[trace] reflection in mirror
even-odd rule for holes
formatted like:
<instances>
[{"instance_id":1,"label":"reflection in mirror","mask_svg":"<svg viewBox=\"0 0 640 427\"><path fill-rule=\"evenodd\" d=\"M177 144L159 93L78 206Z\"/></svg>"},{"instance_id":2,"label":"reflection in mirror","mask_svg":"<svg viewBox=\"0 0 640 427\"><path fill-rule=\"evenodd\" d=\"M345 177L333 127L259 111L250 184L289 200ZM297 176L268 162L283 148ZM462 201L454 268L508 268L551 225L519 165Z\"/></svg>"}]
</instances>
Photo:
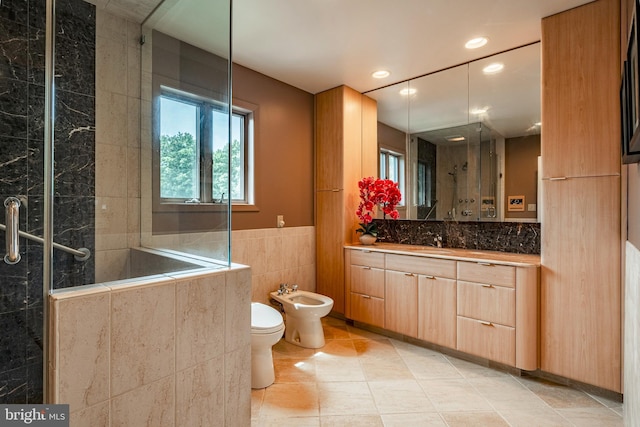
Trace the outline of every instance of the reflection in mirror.
<instances>
[{"instance_id":1,"label":"reflection in mirror","mask_svg":"<svg viewBox=\"0 0 640 427\"><path fill-rule=\"evenodd\" d=\"M534 43L523 47L366 93L378 103L378 124L379 148L383 150L392 147L406 154L405 213L405 218L412 219L483 221L536 221L537 177L537 158L540 154L540 43ZM508 195L526 193L528 210L511 213L504 205ZM400 95L401 90L408 91L408 95ZM406 149L397 148L404 143Z\"/></svg>"},{"instance_id":2,"label":"reflection in mirror","mask_svg":"<svg viewBox=\"0 0 640 427\"><path fill-rule=\"evenodd\" d=\"M490 220L497 220L497 157L495 151L496 134L484 124L478 122L465 125L412 134L410 144L415 175L413 191L413 200L415 200L415 219L458 220L468 221L481 219Z\"/></svg>"}]
</instances>

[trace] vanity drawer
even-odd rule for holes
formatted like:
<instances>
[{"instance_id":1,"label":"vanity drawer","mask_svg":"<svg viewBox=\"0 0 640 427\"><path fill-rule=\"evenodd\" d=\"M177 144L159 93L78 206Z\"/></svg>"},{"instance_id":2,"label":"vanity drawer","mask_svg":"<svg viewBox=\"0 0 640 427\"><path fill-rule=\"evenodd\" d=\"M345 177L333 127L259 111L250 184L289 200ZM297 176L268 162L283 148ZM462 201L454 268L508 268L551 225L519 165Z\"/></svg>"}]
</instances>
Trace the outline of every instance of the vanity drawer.
<instances>
[{"instance_id":1,"label":"vanity drawer","mask_svg":"<svg viewBox=\"0 0 640 427\"><path fill-rule=\"evenodd\" d=\"M515 287L516 268L513 266L494 264L490 262L458 262L457 274L458 280L463 280L480 283L504 286Z\"/></svg>"},{"instance_id":2,"label":"vanity drawer","mask_svg":"<svg viewBox=\"0 0 640 427\"><path fill-rule=\"evenodd\" d=\"M385 271L382 269L365 266L355 265L351 265L350 268L351 279L350 284L351 285L350 290L357 293L380 298L384 298L385 292Z\"/></svg>"},{"instance_id":3,"label":"vanity drawer","mask_svg":"<svg viewBox=\"0 0 640 427\"><path fill-rule=\"evenodd\" d=\"M456 278L456 261L452 260L414 256L409 256L393 254L387 254L385 263L386 269L430 276L434 276L446 278Z\"/></svg>"},{"instance_id":4,"label":"vanity drawer","mask_svg":"<svg viewBox=\"0 0 640 427\"><path fill-rule=\"evenodd\" d=\"M385 262L385 254L380 252L373 252L365 250L351 250L351 265L360 265L379 268L384 268Z\"/></svg>"},{"instance_id":5,"label":"vanity drawer","mask_svg":"<svg viewBox=\"0 0 640 427\"><path fill-rule=\"evenodd\" d=\"M384 304L384 300L379 298L374 297L351 292L350 298L351 310L351 319L371 325L383 328L385 315Z\"/></svg>"},{"instance_id":6,"label":"vanity drawer","mask_svg":"<svg viewBox=\"0 0 640 427\"><path fill-rule=\"evenodd\" d=\"M515 328L505 326L489 322L485 322L460 316L458 316L457 323L457 350L511 366L515 366L516 358L515 343L516 339Z\"/></svg>"},{"instance_id":7,"label":"vanity drawer","mask_svg":"<svg viewBox=\"0 0 640 427\"><path fill-rule=\"evenodd\" d=\"M457 289L457 313L458 315L480 320L497 323L508 326L515 327L515 289L506 287L473 283L458 280Z\"/></svg>"}]
</instances>

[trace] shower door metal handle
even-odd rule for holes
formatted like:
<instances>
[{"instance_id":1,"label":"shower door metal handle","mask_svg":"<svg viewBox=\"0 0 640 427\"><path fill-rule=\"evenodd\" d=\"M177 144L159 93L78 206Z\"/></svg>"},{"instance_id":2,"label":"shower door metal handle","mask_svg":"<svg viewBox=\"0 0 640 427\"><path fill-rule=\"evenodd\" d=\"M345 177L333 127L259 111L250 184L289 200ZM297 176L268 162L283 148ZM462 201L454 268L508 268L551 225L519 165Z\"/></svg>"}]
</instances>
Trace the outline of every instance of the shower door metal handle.
<instances>
[{"instance_id":1,"label":"shower door metal handle","mask_svg":"<svg viewBox=\"0 0 640 427\"><path fill-rule=\"evenodd\" d=\"M19 251L19 209L21 204L20 200L14 197L8 197L4 202L5 210L6 232L5 238L6 242L6 252L4 260L7 264L15 264L19 262L21 258Z\"/></svg>"}]
</instances>

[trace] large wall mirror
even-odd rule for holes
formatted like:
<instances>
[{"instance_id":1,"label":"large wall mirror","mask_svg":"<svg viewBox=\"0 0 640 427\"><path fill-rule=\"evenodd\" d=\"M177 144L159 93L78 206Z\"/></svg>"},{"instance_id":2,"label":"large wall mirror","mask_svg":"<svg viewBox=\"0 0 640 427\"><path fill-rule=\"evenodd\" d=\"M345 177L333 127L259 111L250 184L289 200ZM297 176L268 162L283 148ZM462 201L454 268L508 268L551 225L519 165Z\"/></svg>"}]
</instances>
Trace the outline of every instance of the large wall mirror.
<instances>
[{"instance_id":1,"label":"large wall mirror","mask_svg":"<svg viewBox=\"0 0 640 427\"><path fill-rule=\"evenodd\" d=\"M538 158L540 154L540 89L541 79L540 42L529 45L369 92L368 96L376 100L378 105L378 145L381 153L380 176L387 175L386 158L397 158L403 170L400 180L404 187L406 218L426 220L495 221L519 221L536 222L538 209Z\"/></svg>"}]
</instances>

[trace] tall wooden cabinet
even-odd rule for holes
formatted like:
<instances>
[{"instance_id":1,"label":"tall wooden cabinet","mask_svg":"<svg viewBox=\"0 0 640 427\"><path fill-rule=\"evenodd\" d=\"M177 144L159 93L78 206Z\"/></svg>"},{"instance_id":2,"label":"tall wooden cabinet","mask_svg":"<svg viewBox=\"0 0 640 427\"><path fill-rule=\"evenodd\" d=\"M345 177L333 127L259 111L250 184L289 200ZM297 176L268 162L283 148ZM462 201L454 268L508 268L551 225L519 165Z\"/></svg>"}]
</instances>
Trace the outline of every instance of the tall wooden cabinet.
<instances>
[{"instance_id":1,"label":"tall wooden cabinet","mask_svg":"<svg viewBox=\"0 0 640 427\"><path fill-rule=\"evenodd\" d=\"M358 181L364 176L377 176L377 106L375 101L346 86L341 86L315 95L316 128L315 133L316 155L316 283L317 291L334 299L334 312L345 313L344 265L343 246L358 239L355 230L359 227L355 212L359 202Z\"/></svg>"},{"instance_id":2,"label":"tall wooden cabinet","mask_svg":"<svg viewBox=\"0 0 640 427\"><path fill-rule=\"evenodd\" d=\"M621 160L619 144L620 136L619 89L620 81L620 0L599 0L542 20L542 153L541 326L541 370L621 393L621 335L620 180Z\"/></svg>"}]
</instances>

